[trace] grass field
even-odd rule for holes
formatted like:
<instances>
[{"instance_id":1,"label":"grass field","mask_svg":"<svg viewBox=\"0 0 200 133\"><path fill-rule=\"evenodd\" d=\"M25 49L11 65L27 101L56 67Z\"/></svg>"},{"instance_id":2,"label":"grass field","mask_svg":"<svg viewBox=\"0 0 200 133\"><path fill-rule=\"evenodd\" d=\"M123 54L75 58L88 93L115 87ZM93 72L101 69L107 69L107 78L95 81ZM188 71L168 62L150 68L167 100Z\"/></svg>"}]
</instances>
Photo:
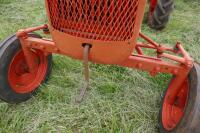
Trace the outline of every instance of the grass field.
<instances>
[{"instance_id":1,"label":"grass field","mask_svg":"<svg viewBox=\"0 0 200 133\"><path fill-rule=\"evenodd\" d=\"M170 78L170 75L161 74L153 78L147 73L126 68L123 68L115 66L107 66L91 64L91 90L87 93L87 97L80 106L74 105L73 101L76 95L79 91L78 89L81 84L80 81L82 78L82 62L61 56L55 55L54 60L53 71L48 84L42 86L39 94L30 100L24 103L16 105L11 105L0 101L0 132L4 133L19 132L30 133L47 132L106 132L117 132L150 133L158 133L158 114L160 106L160 102L162 94L165 89ZM194 0L188 1L186 0L176 0L176 6L170 23L165 30L157 32L151 29L144 23L141 30L158 42L162 43L166 43L172 46L179 40L183 42L184 46L195 59L200 61L200 0ZM0 0L0 40L2 40L19 29L31 26L36 26L45 23L46 21L44 6L43 0Z\"/></svg>"}]
</instances>

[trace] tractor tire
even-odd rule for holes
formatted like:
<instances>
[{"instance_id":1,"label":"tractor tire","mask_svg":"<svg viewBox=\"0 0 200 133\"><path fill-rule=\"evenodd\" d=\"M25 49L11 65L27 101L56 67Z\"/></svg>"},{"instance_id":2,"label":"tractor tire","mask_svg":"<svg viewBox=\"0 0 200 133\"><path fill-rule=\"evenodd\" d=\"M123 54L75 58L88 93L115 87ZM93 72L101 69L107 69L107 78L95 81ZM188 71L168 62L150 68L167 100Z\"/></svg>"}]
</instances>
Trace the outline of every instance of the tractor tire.
<instances>
[{"instance_id":1,"label":"tractor tire","mask_svg":"<svg viewBox=\"0 0 200 133\"><path fill-rule=\"evenodd\" d=\"M174 1L172 0L157 0L157 5L153 10L149 10L149 12L148 23L150 27L156 30L161 30L165 28L168 23L170 19L170 14L171 16L172 11L174 8Z\"/></svg>"},{"instance_id":2,"label":"tractor tire","mask_svg":"<svg viewBox=\"0 0 200 133\"><path fill-rule=\"evenodd\" d=\"M33 54L34 60L38 63L35 68L33 72L29 72L28 67L26 63L25 57L22 50L20 42L16 35L13 35L1 42L0 47L0 99L8 103L18 103L23 102L29 99L34 95L35 95L40 85L48 80L48 78L51 72L52 64L52 56L51 54L47 56L42 51L38 50L30 49L31 53ZM37 38L42 38L38 35L32 33L28 35Z\"/></svg>"},{"instance_id":3,"label":"tractor tire","mask_svg":"<svg viewBox=\"0 0 200 133\"><path fill-rule=\"evenodd\" d=\"M170 104L166 102L166 96L168 91L167 89L165 93L162 101L162 105L159 116L159 127L160 133L200 133L200 125L199 127L200 119L200 68L199 64L195 63L194 66L189 74L187 81L187 84L186 81L183 85L181 90L177 96L177 98L172 106L171 104Z\"/></svg>"}]
</instances>

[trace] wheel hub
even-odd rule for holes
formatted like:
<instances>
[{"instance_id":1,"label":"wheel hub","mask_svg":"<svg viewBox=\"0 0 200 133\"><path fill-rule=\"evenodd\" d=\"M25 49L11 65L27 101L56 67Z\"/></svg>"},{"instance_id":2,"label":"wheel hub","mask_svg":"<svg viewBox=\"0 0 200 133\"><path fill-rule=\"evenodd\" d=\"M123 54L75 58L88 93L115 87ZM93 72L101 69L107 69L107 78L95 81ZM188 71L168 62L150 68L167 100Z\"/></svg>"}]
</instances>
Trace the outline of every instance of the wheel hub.
<instances>
[{"instance_id":1,"label":"wheel hub","mask_svg":"<svg viewBox=\"0 0 200 133\"><path fill-rule=\"evenodd\" d=\"M29 72L29 71L28 67L25 61L25 59L22 59L22 60L17 63L19 64L16 64L15 69L15 73L20 76L24 74Z\"/></svg>"},{"instance_id":2,"label":"wheel hub","mask_svg":"<svg viewBox=\"0 0 200 133\"><path fill-rule=\"evenodd\" d=\"M169 92L170 91L167 91L165 96L163 105L162 110L162 122L165 129L169 131L172 130L178 125L182 118L184 114L185 109L187 104L189 89L189 83L186 79L182 86L180 91L177 95L175 100L174 100L173 104L170 104L168 101L170 100L168 96L170 95Z\"/></svg>"},{"instance_id":3,"label":"wheel hub","mask_svg":"<svg viewBox=\"0 0 200 133\"><path fill-rule=\"evenodd\" d=\"M16 92L19 93L27 93L32 91L36 89L42 81L44 79L46 71L47 71L47 60L42 52L38 50L34 51L32 51L34 59L37 63L37 64L33 71L29 73L29 69L24 55L22 50L16 54L10 64L8 72L8 80L12 89Z\"/></svg>"}]
</instances>

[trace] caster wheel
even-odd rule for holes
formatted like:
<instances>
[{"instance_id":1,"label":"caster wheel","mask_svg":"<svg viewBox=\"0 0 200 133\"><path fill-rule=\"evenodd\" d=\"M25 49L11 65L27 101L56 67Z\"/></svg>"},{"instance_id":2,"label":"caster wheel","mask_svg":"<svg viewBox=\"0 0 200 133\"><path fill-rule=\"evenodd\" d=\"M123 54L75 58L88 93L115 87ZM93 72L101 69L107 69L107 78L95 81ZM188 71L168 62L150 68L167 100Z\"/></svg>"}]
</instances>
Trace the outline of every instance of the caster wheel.
<instances>
[{"instance_id":1,"label":"caster wheel","mask_svg":"<svg viewBox=\"0 0 200 133\"><path fill-rule=\"evenodd\" d=\"M0 47L0 99L1 99L6 102L11 103L18 103L23 102L31 98L36 92L41 83L46 82L51 72L52 64L52 55L45 56L45 55L42 51L38 50L30 49L33 54L34 57L38 63L38 64L32 73L29 72L27 64L21 46L19 39L14 35L9 37L5 40L1 42ZM32 33L28 35L37 38L42 38L38 35Z\"/></svg>"},{"instance_id":2,"label":"caster wheel","mask_svg":"<svg viewBox=\"0 0 200 133\"><path fill-rule=\"evenodd\" d=\"M200 125L199 127L200 120L200 67L199 65L195 63L188 77L183 84L181 89L177 96L177 97L173 104L169 104L167 98L168 94L169 96L169 92L167 89L164 95L164 97L162 101L162 106L160 111L159 118L160 133L200 133Z\"/></svg>"}]
</instances>

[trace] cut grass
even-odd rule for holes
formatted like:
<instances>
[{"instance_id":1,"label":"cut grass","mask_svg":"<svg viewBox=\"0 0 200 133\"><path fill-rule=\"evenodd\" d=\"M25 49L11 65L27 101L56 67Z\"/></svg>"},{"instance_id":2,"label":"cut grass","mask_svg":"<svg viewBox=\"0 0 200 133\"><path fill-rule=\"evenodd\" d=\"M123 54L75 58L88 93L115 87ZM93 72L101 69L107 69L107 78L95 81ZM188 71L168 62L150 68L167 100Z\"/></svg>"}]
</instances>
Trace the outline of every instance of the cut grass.
<instances>
[{"instance_id":1,"label":"cut grass","mask_svg":"<svg viewBox=\"0 0 200 133\"><path fill-rule=\"evenodd\" d=\"M160 74L154 78L149 76L147 73L135 70L113 66L106 66L94 64L91 64L91 89L87 94L86 98L80 106L74 105L73 101L76 95L79 91L78 89L81 85L82 76L80 76L82 72L82 66L81 62L66 57L55 55L54 58L54 65L52 74L48 84L42 86L38 95L25 103L16 105L12 105L2 102L0 104L0 132L72 132L123 132L146 133L153 133L158 132L158 113L160 106L160 102L161 96L170 79L170 75ZM200 37L200 8L198 0L192 2L177 0L176 3L176 9L173 14L172 20L165 30L159 32L152 30L145 24L143 26L141 30L158 42L170 44L175 44L177 40L181 40L183 42L184 46L194 58L196 60L200 60ZM0 41L19 29L27 27L40 25L46 22L44 6L43 0L0 0Z\"/></svg>"}]
</instances>

